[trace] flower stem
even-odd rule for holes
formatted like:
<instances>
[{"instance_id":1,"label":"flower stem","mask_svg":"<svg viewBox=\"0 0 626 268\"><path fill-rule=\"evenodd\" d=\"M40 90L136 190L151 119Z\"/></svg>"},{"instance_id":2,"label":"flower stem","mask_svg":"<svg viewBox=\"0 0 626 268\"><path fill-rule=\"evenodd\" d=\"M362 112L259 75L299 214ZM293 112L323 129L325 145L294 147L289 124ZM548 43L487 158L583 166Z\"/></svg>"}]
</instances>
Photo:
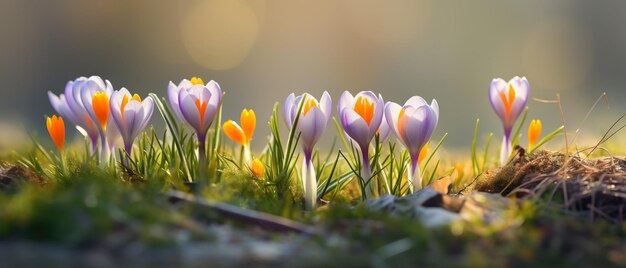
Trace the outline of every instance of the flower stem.
<instances>
[{"instance_id":1,"label":"flower stem","mask_svg":"<svg viewBox=\"0 0 626 268\"><path fill-rule=\"evenodd\" d=\"M109 148L106 138L105 129L104 131L101 127L100 132L100 149L99 160L100 164L104 166L109 160L110 155Z\"/></svg>"},{"instance_id":2,"label":"flower stem","mask_svg":"<svg viewBox=\"0 0 626 268\"><path fill-rule=\"evenodd\" d=\"M204 180L206 173L207 164L206 153L206 134L201 134L197 133L196 136L197 136L198 144L198 161L199 177Z\"/></svg>"},{"instance_id":3,"label":"flower stem","mask_svg":"<svg viewBox=\"0 0 626 268\"><path fill-rule=\"evenodd\" d=\"M501 148L500 160L501 166L502 166L506 165L508 161L512 150L511 145L510 137L509 136L505 134L503 138L503 140Z\"/></svg>"},{"instance_id":4,"label":"flower stem","mask_svg":"<svg viewBox=\"0 0 626 268\"><path fill-rule=\"evenodd\" d=\"M315 170L312 163L311 158L311 153L305 152L305 158L303 159L302 174L302 180L304 192L305 204L305 209L309 211L315 209L317 201L317 183Z\"/></svg>"},{"instance_id":5,"label":"flower stem","mask_svg":"<svg viewBox=\"0 0 626 268\"><path fill-rule=\"evenodd\" d=\"M411 158L411 167L408 171L408 178L411 184L410 185L410 189L411 193L421 190L422 186L422 179L417 156Z\"/></svg>"},{"instance_id":6,"label":"flower stem","mask_svg":"<svg viewBox=\"0 0 626 268\"><path fill-rule=\"evenodd\" d=\"M375 197L376 193L376 180L372 177L370 164L369 159L369 144L361 147L362 154L362 158L361 177L365 186L362 190L364 195L362 195L364 199L369 199Z\"/></svg>"},{"instance_id":7,"label":"flower stem","mask_svg":"<svg viewBox=\"0 0 626 268\"><path fill-rule=\"evenodd\" d=\"M245 165L250 166L252 162L251 152L250 150L250 146L248 143L247 145L243 145L243 161Z\"/></svg>"},{"instance_id":8,"label":"flower stem","mask_svg":"<svg viewBox=\"0 0 626 268\"><path fill-rule=\"evenodd\" d=\"M124 164L126 167L130 167L130 159L132 154L132 150L133 144L131 143L129 144L125 144L125 148L126 156L124 158Z\"/></svg>"}]
</instances>

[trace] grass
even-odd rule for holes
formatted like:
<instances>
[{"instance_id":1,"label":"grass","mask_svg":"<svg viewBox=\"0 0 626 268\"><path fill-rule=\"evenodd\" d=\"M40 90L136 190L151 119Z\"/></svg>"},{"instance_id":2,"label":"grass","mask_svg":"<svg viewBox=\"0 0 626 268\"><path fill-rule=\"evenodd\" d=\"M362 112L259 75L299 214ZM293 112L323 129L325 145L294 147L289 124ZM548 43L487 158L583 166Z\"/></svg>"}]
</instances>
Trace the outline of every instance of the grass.
<instances>
[{"instance_id":1,"label":"grass","mask_svg":"<svg viewBox=\"0 0 626 268\"><path fill-rule=\"evenodd\" d=\"M543 137L525 157L518 152L506 167L496 167L495 148L491 144L493 133L489 133L484 141L480 141L479 120L476 121L471 150L471 172L466 172L455 163L440 157L448 133L441 137L421 165L424 187L441 179L449 181L450 199L459 192L469 200L477 190L493 192L504 201L468 212L475 216L496 207L498 221L460 220L434 228L426 227L420 219L369 209L363 195L369 181L359 177L361 158L334 118L338 138L327 153L316 151L313 155L318 181L317 195L322 204L314 211L304 210L297 162L301 157L299 150L298 116L285 139L281 130L281 118L277 103L268 124L271 131L267 147L257 155L265 168L264 176L256 177L241 159L241 150L223 145L220 112L207 137L206 166L200 165L193 134L175 120L171 112L156 95L151 95L166 126L162 134L151 128L140 136L129 159L121 150L114 161L103 167L90 155L87 144L73 144L61 154L48 150L33 138L33 147L6 158L0 174L0 246L25 241L46 242L68 250L102 250L111 254L138 244L142 247L186 251L198 243L225 245L224 232L219 226L232 226L255 243L284 242L297 247L287 255L279 255L273 260L285 266L298 265L298 259L311 261L305 264L400 266L418 265L473 266L622 265L626 264L626 226L621 222L585 218L553 201L565 196L537 194L530 198L507 199L499 195L521 191L528 173L524 165L547 153L538 148L563 133L565 127L560 127ZM406 151L393 140L381 142L377 136L371 150L372 173L379 195L405 196L410 193L406 175L410 159ZM233 205L237 208L265 213L251 218L221 213L217 206L172 200L171 191L187 192L217 204ZM303 234L281 231L266 231L260 221L271 214L311 231ZM514 142L520 144L523 119L515 129ZM601 143L613 136L612 127ZM553 184L560 182L558 174L551 177ZM276 264L257 259L255 264ZM304 98L297 109L302 109Z\"/></svg>"}]
</instances>

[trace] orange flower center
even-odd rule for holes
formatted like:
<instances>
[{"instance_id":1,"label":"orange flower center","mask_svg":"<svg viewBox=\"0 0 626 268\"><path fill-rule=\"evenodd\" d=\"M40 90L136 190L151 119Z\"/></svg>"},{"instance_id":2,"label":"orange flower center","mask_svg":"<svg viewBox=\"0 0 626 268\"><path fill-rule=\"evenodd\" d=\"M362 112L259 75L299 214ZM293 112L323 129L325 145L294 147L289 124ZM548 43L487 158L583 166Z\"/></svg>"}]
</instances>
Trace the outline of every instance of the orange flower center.
<instances>
[{"instance_id":1,"label":"orange flower center","mask_svg":"<svg viewBox=\"0 0 626 268\"><path fill-rule=\"evenodd\" d=\"M304 105L302 112L305 116L312 108L317 106L317 102L314 99L310 98L312 99L308 99Z\"/></svg>"},{"instance_id":2,"label":"orange flower center","mask_svg":"<svg viewBox=\"0 0 626 268\"><path fill-rule=\"evenodd\" d=\"M505 113L506 119L509 119L511 108L515 100L516 96L515 91L512 85L509 84L508 98L505 92L500 92L500 96L505 108Z\"/></svg>"},{"instance_id":3,"label":"orange flower center","mask_svg":"<svg viewBox=\"0 0 626 268\"><path fill-rule=\"evenodd\" d=\"M359 96L356 100L353 110L358 114L365 120L369 127L374 114L374 103L370 101L366 98Z\"/></svg>"},{"instance_id":4,"label":"orange flower center","mask_svg":"<svg viewBox=\"0 0 626 268\"><path fill-rule=\"evenodd\" d=\"M201 78L197 77L192 77L190 81L192 84L193 85L205 85L205 84Z\"/></svg>"},{"instance_id":5,"label":"orange flower center","mask_svg":"<svg viewBox=\"0 0 626 268\"><path fill-rule=\"evenodd\" d=\"M124 115L124 110L129 101L128 95L124 95L120 107L121 118L125 128ZM131 100L133 100L137 101L141 103L141 98L138 94L134 94Z\"/></svg>"},{"instance_id":6,"label":"orange flower center","mask_svg":"<svg viewBox=\"0 0 626 268\"><path fill-rule=\"evenodd\" d=\"M196 99L195 103L198 110L200 116L201 126L202 127L204 127L204 120L207 103L207 101L201 101L200 99Z\"/></svg>"},{"instance_id":7,"label":"orange flower center","mask_svg":"<svg viewBox=\"0 0 626 268\"><path fill-rule=\"evenodd\" d=\"M109 99L106 93L98 91L93 95L92 100L92 105L95 115L103 129L106 129L107 121L108 123L109 107Z\"/></svg>"}]
</instances>

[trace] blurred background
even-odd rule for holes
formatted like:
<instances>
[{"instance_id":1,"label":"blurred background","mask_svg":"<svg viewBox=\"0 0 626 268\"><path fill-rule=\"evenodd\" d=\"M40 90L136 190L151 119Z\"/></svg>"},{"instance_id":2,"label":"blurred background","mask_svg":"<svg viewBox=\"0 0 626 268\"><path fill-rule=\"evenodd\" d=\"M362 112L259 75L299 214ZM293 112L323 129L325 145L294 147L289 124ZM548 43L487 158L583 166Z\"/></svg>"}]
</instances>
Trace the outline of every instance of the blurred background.
<instances>
[{"instance_id":1,"label":"blurred background","mask_svg":"<svg viewBox=\"0 0 626 268\"><path fill-rule=\"evenodd\" d=\"M144 96L151 91L165 97L168 82L200 75L205 81L216 80L227 94L224 100L224 119L238 119L242 108L252 108L257 112L258 124L253 147L257 151L264 146L268 130L266 122L276 101L281 103L290 92L310 92L317 96L327 89L335 102L344 90L352 91L369 90L382 93L386 101L404 102L411 95L419 95L428 100L436 98L441 106L441 116L434 140L449 132L446 148L469 148L475 119L481 117L481 132L493 131L500 140L502 129L489 104L487 94L490 79L497 77L527 76L531 85L531 97L552 100L560 92L568 126L573 129L583 125L582 137L593 138L600 134L626 110L623 104L626 99L626 1L611 1L601 4L594 1L421 1L334 1L262 0L130 1L116 0L98 1L60 0L54 1L0 0L0 147L7 148L26 140L29 132L46 138L44 115L54 114L45 92L61 93L67 81L82 76L98 75L111 81L116 89L123 86ZM530 118L543 119L544 134L561 125L559 111L555 105L530 101ZM588 110L603 92L607 92L610 108L603 101L582 125ZM326 136L334 136L334 126L329 124ZM152 121L162 127L161 118L156 113ZM79 133L68 131L77 139Z\"/></svg>"}]
</instances>

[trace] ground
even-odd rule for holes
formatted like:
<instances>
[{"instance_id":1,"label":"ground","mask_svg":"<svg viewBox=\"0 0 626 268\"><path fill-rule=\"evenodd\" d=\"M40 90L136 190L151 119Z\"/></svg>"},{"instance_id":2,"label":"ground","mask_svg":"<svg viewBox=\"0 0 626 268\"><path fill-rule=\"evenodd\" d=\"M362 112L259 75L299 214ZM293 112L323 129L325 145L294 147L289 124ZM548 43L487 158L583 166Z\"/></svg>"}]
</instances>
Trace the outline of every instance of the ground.
<instances>
[{"instance_id":1,"label":"ground","mask_svg":"<svg viewBox=\"0 0 626 268\"><path fill-rule=\"evenodd\" d=\"M623 175L626 161L618 157L587 159L576 156L542 151L529 156L519 157L508 166L487 171L486 175L459 193L449 193L445 187L428 187L421 191L402 197L387 195L369 201L336 202L323 205L314 211L303 211L289 199L259 201L248 178L239 178L216 185L164 187L161 183L113 178L99 168L82 165L72 172L75 178L60 182L49 181L23 165L7 162L1 172L2 193L0 197L0 258L10 266L131 266L279 266L375 266L380 267L428 265L457 266L592 266L626 266L626 227L623 223ZM227 196L206 193L223 191L226 187L235 193ZM239 192L235 189L245 183L251 186Z\"/></svg>"}]
</instances>

